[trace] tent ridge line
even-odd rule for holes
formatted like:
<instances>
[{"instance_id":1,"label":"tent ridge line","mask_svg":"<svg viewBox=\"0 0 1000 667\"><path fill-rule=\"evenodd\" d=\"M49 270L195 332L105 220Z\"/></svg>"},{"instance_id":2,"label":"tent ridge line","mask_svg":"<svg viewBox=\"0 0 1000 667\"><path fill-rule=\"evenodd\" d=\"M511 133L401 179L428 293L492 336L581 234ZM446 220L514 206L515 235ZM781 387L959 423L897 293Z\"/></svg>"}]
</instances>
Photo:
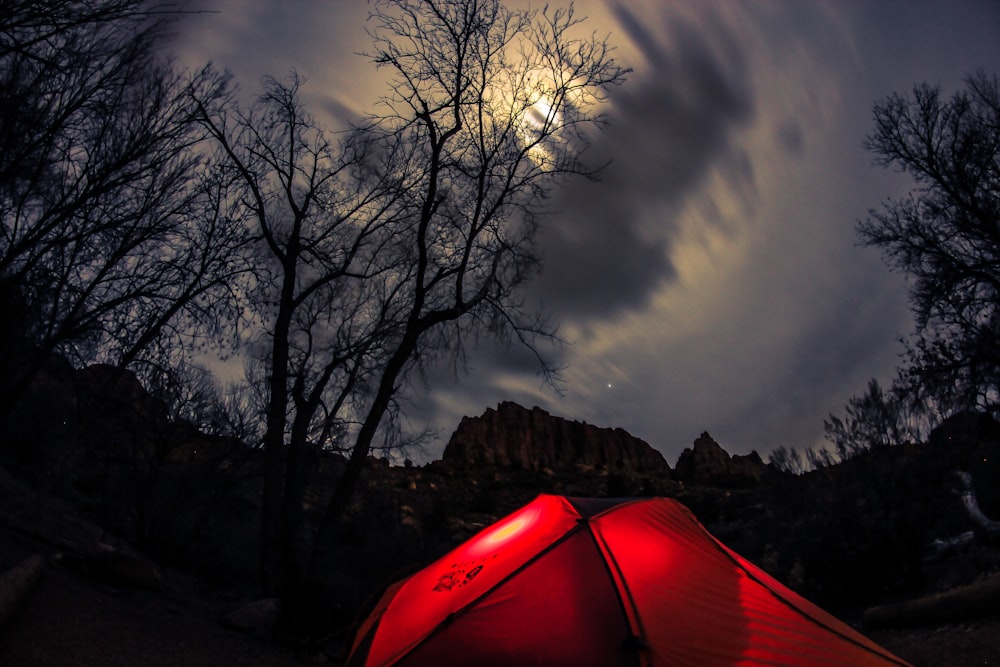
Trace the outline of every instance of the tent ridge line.
<instances>
[{"instance_id":1,"label":"tent ridge line","mask_svg":"<svg viewBox=\"0 0 1000 667\"><path fill-rule=\"evenodd\" d=\"M618 600L622 612L627 622L632 635L631 640L636 644L634 653L638 667L651 667L652 663L648 656L639 649L646 645L646 634L641 622L636 605L631 592L616 560L604 540L595 530L591 522L587 519L585 524L589 534L602 557L601 559L611 579L616 584L612 587ZM594 518L613 511L623 505L617 505L590 517Z\"/></svg>"},{"instance_id":2,"label":"tent ridge line","mask_svg":"<svg viewBox=\"0 0 1000 667\"><path fill-rule=\"evenodd\" d=\"M740 570L753 581L764 588L768 593L782 604L815 625L828 631L869 653L877 655L903 667L913 667L908 663L885 650L876 650L835 628L831 627L814 616L802 609L763 581L741 563L728 548L709 532L705 526L695 519L696 526L707 535L718 550Z\"/></svg>"},{"instance_id":3,"label":"tent ridge line","mask_svg":"<svg viewBox=\"0 0 1000 667\"><path fill-rule=\"evenodd\" d=\"M593 514L587 515L586 519L591 520L596 519L625 507L643 502L664 498L663 496L634 496L636 497L614 498L605 499L616 503ZM581 497L568 497L567 495L566 499L575 510L582 515L581 511L573 501L576 498L587 500L588 498ZM554 495L552 494L542 494L545 495Z\"/></svg>"},{"instance_id":4,"label":"tent ridge line","mask_svg":"<svg viewBox=\"0 0 1000 667\"><path fill-rule=\"evenodd\" d=\"M532 564L581 531L586 524L577 519L565 532L508 574L478 596L474 598L463 606L447 615L427 633L399 651L397 655L384 664L389 667L398 663L432 638L441 630L451 625L455 620L487 597Z\"/></svg>"}]
</instances>

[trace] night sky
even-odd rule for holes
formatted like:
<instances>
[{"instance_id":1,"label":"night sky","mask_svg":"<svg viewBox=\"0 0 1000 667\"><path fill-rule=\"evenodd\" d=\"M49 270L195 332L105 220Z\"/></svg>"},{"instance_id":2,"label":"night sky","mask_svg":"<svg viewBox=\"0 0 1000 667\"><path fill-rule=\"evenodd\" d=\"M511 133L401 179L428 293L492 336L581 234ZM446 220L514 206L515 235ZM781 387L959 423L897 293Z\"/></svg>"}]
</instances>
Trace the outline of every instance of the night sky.
<instances>
[{"instance_id":1,"label":"night sky","mask_svg":"<svg viewBox=\"0 0 1000 667\"><path fill-rule=\"evenodd\" d=\"M509 400L601 426L623 428L660 449L670 463L705 430L732 453L822 445L824 420L874 377L889 385L902 350L899 339L912 331L903 278L888 271L876 250L857 246L854 225L888 197L903 195L912 185L906 178L874 166L862 147L875 101L924 81L940 85L950 96L976 68L1000 72L1000 3L992 1L719 2L589 1L575 3L590 29L609 35L619 61L635 70L607 106L612 125L593 145L594 158L612 160L600 183L572 182L555 192L540 238L545 268L529 291L551 311L567 344L551 355L564 366L562 396L543 385L530 359L516 350L471 350L468 376L441 371L415 399L411 415L416 426L435 425L442 437L428 448L427 458L436 458L460 419ZM187 8L216 11L185 18L177 27L176 51L182 62L195 67L207 60L232 71L244 92L255 93L264 74L283 78L293 67L308 80L303 94L307 109L331 127L372 109L383 89L373 65L357 54L369 45L364 29L369 6L364 0L195 0Z\"/></svg>"}]
</instances>

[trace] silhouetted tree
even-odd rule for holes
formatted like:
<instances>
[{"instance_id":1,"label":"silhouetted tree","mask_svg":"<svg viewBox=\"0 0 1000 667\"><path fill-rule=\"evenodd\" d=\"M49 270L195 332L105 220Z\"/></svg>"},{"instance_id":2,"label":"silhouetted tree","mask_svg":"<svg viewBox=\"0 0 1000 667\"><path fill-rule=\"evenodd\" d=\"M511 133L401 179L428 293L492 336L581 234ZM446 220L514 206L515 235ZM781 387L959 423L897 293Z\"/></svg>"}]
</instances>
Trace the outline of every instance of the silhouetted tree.
<instances>
[{"instance_id":1,"label":"silhouetted tree","mask_svg":"<svg viewBox=\"0 0 1000 667\"><path fill-rule=\"evenodd\" d=\"M250 353L268 383L264 445L267 464L262 517L262 576L268 591L298 592L303 579L320 580L336 542L336 531L370 451L394 442L401 393L424 365L444 355L459 366L465 345L479 336L521 343L536 352L542 373L553 373L534 345L554 332L541 314L526 306L518 291L538 265L532 250L539 208L558 176L593 173L579 159L588 144L583 130L603 122L597 109L606 89L625 76L601 38L573 36L580 21L571 11L510 11L495 0L375 2L372 17L373 61L390 73L389 93L375 114L333 142L298 102L299 78L283 83L268 79L263 95L246 111L233 104L218 112L206 109L203 118L245 191L235 199L246 208L256 255L256 285L246 295L261 333ZM307 456L316 446L343 450L349 457L310 552L301 527Z\"/></svg>"},{"instance_id":2,"label":"silhouetted tree","mask_svg":"<svg viewBox=\"0 0 1000 667\"><path fill-rule=\"evenodd\" d=\"M267 78L264 91L246 111L235 102L215 112L206 106L202 120L224 154L225 167L242 185L235 204L245 209L255 275L245 303L255 329L249 351L250 374L265 381L263 440L266 460L261 539L263 584L272 593L283 587L283 577L304 567L302 512L310 450L319 447L340 449L340 434L358 411L370 375L385 361L384 341L400 319L394 296L406 271L398 253L398 196L373 172L375 160L393 160L392 154L375 154L370 139L362 132L353 132L337 145L298 102L301 80L294 73L287 84Z\"/></svg>"},{"instance_id":3,"label":"silhouetted tree","mask_svg":"<svg viewBox=\"0 0 1000 667\"><path fill-rule=\"evenodd\" d=\"M27 305L20 332L44 356L56 350L78 363L102 362L131 367L146 375L162 373L197 346L201 336L212 336L217 347L220 330L235 319L226 309L239 268L232 265L233 248L243 240L221 205L229 185L209 166L199 146L205 135L191 94L213 106L222 98L226 80L207 69L191 74L178 72L161 53L168 16L140 0L54 1L13 0L0 7L0 277ZM31 365L17 369L22 385L32 374Z\"/></svg>"},{"instance_id":4,"label":"silhouetted tree","mask_svg":"<svg viewBox=\"0 0 1000 667\"><path fill-rule=\"evenodd\" d=\"M543 373L552 372L535 348L536 340L554 335L544 316L526 306L518 291L539 265L532 248L540 207L558 177L593 174L580 159L587 145L586 130L602 122L599 108L608 87L622 82L625 72L611 57L608 43L595 35L575 36L581 21L570 9L510 10L495 0L466 0L450 2L396 0L376 3L371 20L374 48L370 57L391 75L389 92L367 129L387 153L398 156L376 177L389 188L399 220L396 245L391 247L405 271L394 275L395 324L380 341L387 357L372 380L370 400L360 420L345 473L334 490L312 552L309 578L320 582L336 543L336 530L391 402L413 369L444 352L460 354L465 342L485 333L502 341L514 340L535 352Z\"/></svg>"},{"instance_id":5,"label":"silhouetted tree","mask_svg":"<svg viewBox=\"0 0 1000 667\"><path fill-rule=\"evenodd\" d=\"M848 401L843 418L831 414L824 424L825 437L836 446L835 459L842 462L868 449L924 441L929 432L932 413L929 405L913 397L909 392L895 385L886 393L874 378L869 381L866 393L853 397Z\"/></svg>"},{"instance_id":6,"label":"silhouetted tree","mask_svg":"<svg viewBox=\"0 0 1000 667\"><path fill-rule=\"evenodd\" d=\"M916 85L911 96L892 95L874 106L875 128L864 145L876 155L876 164L899 169L913 177L917 188L908 197L888 201L881 210L873 210L858 228L864 243L880 248L890 266L910 278L910 302L916 318L917 337L907 350L907 365L901 374L900 385L927 398L942 412L973 408L996 410L1000 388L1000 85L997 78L981 72L967 79L965 89L946 99L937 86Z\"/></svg>"},{"instance_id":7,"label":"silhouetted tree","mask_svg":"<svg viewBox=\"0 0 1000 667\"><path fill-rule=\"evenodd\" d=\"M794 447L779 446L772 451L769 456L768 463L778 471L798 475L808 471L809 465L801 450Z\"/></svg>"}]
</instances>

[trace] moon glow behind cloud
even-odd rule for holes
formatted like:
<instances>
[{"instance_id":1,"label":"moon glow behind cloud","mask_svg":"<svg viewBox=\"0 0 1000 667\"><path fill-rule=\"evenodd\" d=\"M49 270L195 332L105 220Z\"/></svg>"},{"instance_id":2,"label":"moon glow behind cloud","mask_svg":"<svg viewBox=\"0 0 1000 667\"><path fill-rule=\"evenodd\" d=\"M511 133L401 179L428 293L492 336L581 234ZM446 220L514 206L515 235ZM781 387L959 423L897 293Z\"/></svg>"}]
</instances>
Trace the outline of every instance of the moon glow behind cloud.
<instances>
[{"instance_id":1,"label":"moon glow behind cloud","mask_svg":"<svg viewBox=\"0 0 1000 667\"><path fill-rule=\"evenodd\" d=\"M949 94L976 68L995 68L1000 61L1000 4L974 1L848 3L802 2L608 2L576 1L577 15L590 17L585 29L609 35L618 59L636 71L608 102L609 129L593 138L592 163L610 162L599 183L572 181L554 193L538 242L546 265L527 296L550 309L569 345L548 351L566 367L563 397L540 385L530 354L487 348L470 351L470 376L456 379L446 368L430 377L430 391L413 396L415 422L436 424L447 438L461 416L477 414L505 399L603 426L620 426L660 448L670 462L705 429L732 453L822 443L822 421L874 377L887 382L898 362L899 340L912 330L901 277L890 274L874 251L857 247L853 225L887 197L904 193L911 184L898 175L875 168L862 146L875 100L923 81L941 84ZM254 4L233 0L206 0L191 9L211 8L219 13L193 16L177 28L181 60L195 66L209 59L232 69L249 95L265 73L281 77L293 66L307 79L305 104L332 125L371 109L384 88L377 72L356 53L367 48L364 32L366 2ZM526 115L527 126L551 116L542 99ZM439 456L442 441L428 453Z\"/></svg>"}]
</instances>

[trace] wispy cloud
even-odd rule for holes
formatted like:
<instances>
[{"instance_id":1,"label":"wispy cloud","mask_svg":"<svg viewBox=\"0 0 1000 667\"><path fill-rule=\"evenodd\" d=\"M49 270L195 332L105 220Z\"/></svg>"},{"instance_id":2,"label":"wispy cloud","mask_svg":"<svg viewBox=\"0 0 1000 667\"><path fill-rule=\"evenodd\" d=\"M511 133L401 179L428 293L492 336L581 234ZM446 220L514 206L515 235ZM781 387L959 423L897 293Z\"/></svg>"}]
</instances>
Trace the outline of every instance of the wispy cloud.
<instances>
[{"instance_id":1,"label":"wispy cloud","mask_svg":"<svg viewBox=\"0 0 1000 667\"><path fill-rule=\"evenodd\" d=\"M872 376L887 380L898 360L898 338L911 329L900 277L890 275L874 252L856 247L853 226L870 207L910 186L902 177L875 169L861 147L875 99L925 80L955 87L975 67L995 68L1000 59L1000 6L986 2L686 2L577 0L578 12L621 48L616 55L636 72L610 99L608 132L594 136L592 162L612 161L599 183L572 182L555 194L539 242L546 266L529 294L552 310L570 344L550 352L567 366L563 397L542 386L529 357L493 347L470 351L468 377L441 368L431 373L429 391L414 392L414 420L435 423L447 437L462 415L477 414L501 400L513 400L605 426L622 426L660 448L671 462L704 429L732 451L820 443L825 414L839 409ZM211 59L235 72L245 90L255 91L262 75L284 76L292 66L308 79L305 101L312 112L333 122L370 110L383 90L370 64L355 54L365 49L366 2L247 3L235 0L198 0L191 7L219 10L185 22L177 40L186 63Z\"/></svg>"}]
</instances>

